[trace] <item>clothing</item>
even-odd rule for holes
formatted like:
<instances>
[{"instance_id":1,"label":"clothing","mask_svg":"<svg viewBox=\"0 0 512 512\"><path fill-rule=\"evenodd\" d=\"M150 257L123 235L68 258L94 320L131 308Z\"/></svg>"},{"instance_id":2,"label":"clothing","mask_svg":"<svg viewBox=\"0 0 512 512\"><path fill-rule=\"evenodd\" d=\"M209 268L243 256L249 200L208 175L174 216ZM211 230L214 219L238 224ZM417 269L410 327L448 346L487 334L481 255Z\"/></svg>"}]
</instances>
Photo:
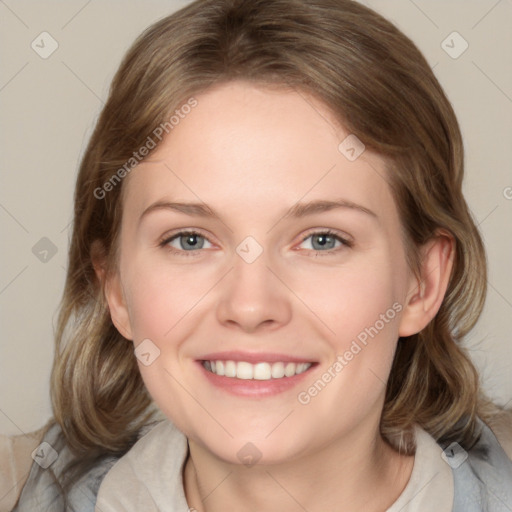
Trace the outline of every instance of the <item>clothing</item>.
<instances>
[{"instance_id":1,"label":"clothing","mask_svg":"<svg viewBox=\"0 0 512 512\"><path fill-rule=\"evenodd\" d=\"M58 491L49 474L34 463L18 505L12 512L71 512L189 512L183 487L182 472L188 449L186 437L168 420L164 420L145 430L136 444L121 459L109 458L97 466L73 487L69 508L63 508ZM418 426L415 431L416 451L413 471L406 487L398 499L386 512L510 512L512 508L512 463L489 427L479 420L481 431L480 439L467 454L458 445L445 449L445 459L441 457L443 450L429 434ZM65 446L59 450L59 457L52 466L57 473L70 458L69 451ZM43 439L50 444L58 445L59 428L55 425Z\"/></svg>"},{"instance_id":2,"label":"clothing","mask_svg":"<svg viewBox=\"0 0 512 512\"><path fill-rule=\"evenodd\" d=\"M76 483L70 491L69 500L70 504L66 507L57 485L51 473L50 468L57 476L61 474L64 467L72 460L73 456L64 441L60 427L55 423L42 439L39 445L48 444L44 449L47 457L50 450L55 450L57 458L51 465L45 468L34 461L31 466L30 473L24 486L17 504L11 512L93 512L99 487L105 475L119 459L118 457L109 457L95 466Z\"/></svg>"},{"instance_id":3,"label":"clothing","mask_svg":"<svg viewBox=\"0 0 512 512\"><path fill-rule=\"evenodd\" d=\"M414 465L410 480L402 494L387 512L508 512L512 509L512 462L504 452L493 433L483 422L479 421L479 426L482 430L480 440L467 454L458 446L452 446L445 456L447 462L441 456L443 450L430 435L419 427L415 429L416 452ZM120 459L104 479L99 491L96 512L134 512L142 510L146 512L185 512L189 510L183 489L182 472L187 452L187 439L170 421L166 420L158 425L135 445L124 457Z\"/></svg>"},{"instance_id":4,"label":"clothing","mask_svg":"<svg viewBox=\"0 0 512 512\"><path fill-rule=\"evenodd\" d=\"M21 434L13 435L0 434L0 512L11 512L16 503L30 472L33 461L31 454L37 447L40 443L45 431L44 427L37 430Z\"/></svg>"}]
</instances>

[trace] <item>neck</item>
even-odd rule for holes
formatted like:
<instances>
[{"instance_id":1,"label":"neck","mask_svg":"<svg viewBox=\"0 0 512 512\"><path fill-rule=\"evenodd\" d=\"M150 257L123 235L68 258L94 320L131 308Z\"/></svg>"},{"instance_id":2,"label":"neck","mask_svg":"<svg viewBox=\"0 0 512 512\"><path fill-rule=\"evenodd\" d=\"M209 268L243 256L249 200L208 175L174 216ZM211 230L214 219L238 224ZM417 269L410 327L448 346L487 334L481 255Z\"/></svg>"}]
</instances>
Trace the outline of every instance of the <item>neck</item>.
<instances>
[{"instance_id":1,"label":"neck","mask_svg":"<svg viewBox=\"0 0 512 512\"><path fill-rule=\"evenodd\" d=\"M414 457L399 455L382 439L377 427L373 433L355 432L350 436L329 443L321 449L279 464L259 464L249 467L227 463L219 459L196 443L189 441L189 455L184 468L184 482L185 492L190 508L199 512L224 512L228 503L229 509L242 511L251 510L313 512L329 510L364 510L368 512L382 512L394 503L405 487L411 474Z\"/></svg>"}]
</instances>

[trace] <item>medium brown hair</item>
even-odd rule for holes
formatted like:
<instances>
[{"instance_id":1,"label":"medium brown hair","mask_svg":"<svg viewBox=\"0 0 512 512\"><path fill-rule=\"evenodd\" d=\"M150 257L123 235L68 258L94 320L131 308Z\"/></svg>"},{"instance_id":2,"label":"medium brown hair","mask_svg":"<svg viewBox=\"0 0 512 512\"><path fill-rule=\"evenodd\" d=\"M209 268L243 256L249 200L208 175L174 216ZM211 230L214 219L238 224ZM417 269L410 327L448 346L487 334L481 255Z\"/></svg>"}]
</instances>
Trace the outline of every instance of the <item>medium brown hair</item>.
<instances>
[{"instance_id":1,"label":"medium brown hair","mask_svg":"<svg viewBox=\"0 0 512 512\"><path fill-rule=\"evenodd\" d=\"M454 439L468 447L476 440L476 416L485 418L490 402L480 393L478 374L461 343L482 312L486 287L486 266L483 245L462 193L463 147L460 130L452 108L426 60L412 42L392 24L373 11L351 0L200 0L150 26L132 45L114 78L108 98L82 160L76 184L74 219L67 276L56 336L56 355L50 384L55 418L82 469L105 454L121 455L132 446L142 425L154 415L152 402L139 373L132 343L122 337L112 324L102 288L96 276L92 258L104 258L109 272L115 271L115 257L122 210L122 180L98 200L96 190L101 189L181 104L218 83L243 79L259 85L290 88L322 100L340 123L386 161L390 183L401 218L409 265L419 271L419 248L442 229L455 239L454 265L446 296L436 317L418 334L399 341L388 384L381 422L382 436L396 448L409 453L412 425L417 422L437 440Z\"/></svg>"}]
</instances>

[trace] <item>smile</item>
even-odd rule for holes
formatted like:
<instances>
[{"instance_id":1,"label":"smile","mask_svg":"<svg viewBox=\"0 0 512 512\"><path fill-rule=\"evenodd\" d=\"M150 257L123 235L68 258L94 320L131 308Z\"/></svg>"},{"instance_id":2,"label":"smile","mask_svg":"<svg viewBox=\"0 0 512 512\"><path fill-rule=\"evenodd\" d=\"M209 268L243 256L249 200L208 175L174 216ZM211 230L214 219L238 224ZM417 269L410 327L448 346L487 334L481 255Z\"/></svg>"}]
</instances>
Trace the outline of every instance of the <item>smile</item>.
<instances>
[{"instance_id":1,"label":"smile","mask_svg":"<svg viewBox=\"0 0 512 512\"><path fill-rule=\"evenodd\" d=\"M246 380L258 380L262 381L274 379L279 379L292 377L303 373L311 367L313 363L275 362L261 362L254 364L244 361L236 361L229 360L225 361L219 360L211 361L202 361L203 367L208 371L216 375L231 378Z\"/></svg>"}]
</instances>

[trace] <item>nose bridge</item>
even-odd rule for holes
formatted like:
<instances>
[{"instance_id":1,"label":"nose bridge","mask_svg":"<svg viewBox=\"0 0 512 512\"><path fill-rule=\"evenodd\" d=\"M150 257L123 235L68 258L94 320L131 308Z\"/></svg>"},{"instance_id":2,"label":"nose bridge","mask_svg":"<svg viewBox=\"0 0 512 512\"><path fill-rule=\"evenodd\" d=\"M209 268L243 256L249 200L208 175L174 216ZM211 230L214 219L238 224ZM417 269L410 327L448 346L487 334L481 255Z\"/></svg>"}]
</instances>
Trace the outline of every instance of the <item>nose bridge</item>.
<instances>
[{"instance_id":1,"label":"nose bridge","mask_svg":"<svg viewBox=\"0 0 512 512\"><path fill-rule=\"evenodd\" d=\"M236 255L233 260L233 270L232 275L233 285L243 293L246 289L248 297L271 292L272 283L269 282L272 275L269 269L270 263L267 251L262 251L260 255L255 255L252 249L248 249L247 253L243 253L241 248L239 247Z\"/></svg>"},{"instance_id":2,"label":"nose bridge","mask_svg":"<svg viewBox=\"0 0 512 512\"><path fill-rule=\"evenodd\" d=\"M242 329L249 331L253 331L263 324L267 325L271 324L276 325L288 322L291 314L290 303L286 293L286 288L278 280L270 269L271 262L268 254L262 247L249 237L237 247L233 260L233 267L222 288L221 295L217 308L217 318L222 324L237 325Z\"/></svg>"}]
</instances>

